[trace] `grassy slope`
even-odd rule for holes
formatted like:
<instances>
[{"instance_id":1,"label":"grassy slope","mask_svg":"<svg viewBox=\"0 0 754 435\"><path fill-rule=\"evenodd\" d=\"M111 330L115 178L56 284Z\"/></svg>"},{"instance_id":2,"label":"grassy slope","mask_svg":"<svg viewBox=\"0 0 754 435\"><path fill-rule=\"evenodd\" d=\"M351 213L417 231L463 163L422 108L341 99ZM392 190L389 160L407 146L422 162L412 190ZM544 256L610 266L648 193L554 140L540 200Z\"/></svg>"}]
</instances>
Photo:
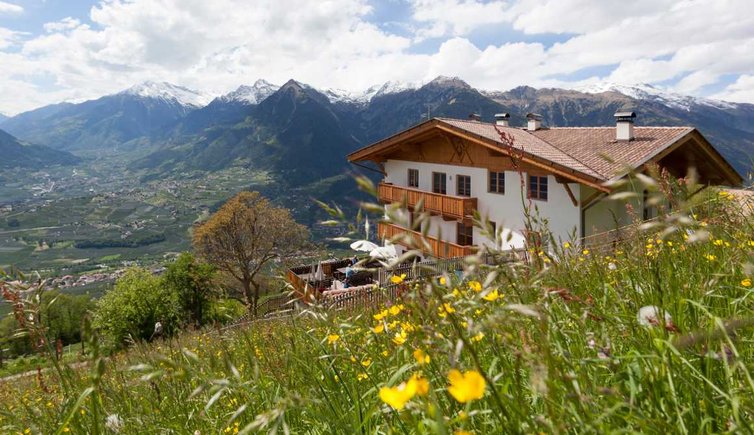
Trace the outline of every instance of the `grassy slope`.
<instances>
[{"instance_id":1,"label":"grassy slope","mask_svg":"<svg viewBox=\"0 0 754 435\"><path fill-rule=\"evenodd\" d=\"M351 313L302 314L294 318L259 322L247 328L219 334L214 331L186 334L174 340L137 346L109 360L101 370L81 369L69 375L71 392L63 393L52 372L45 377L43 388L33 376L0 386L3 431L49 432L66 426L75 433L103 431L106 415L117 414L123 423L121 433L232 433L245 428L262 432L287 426L294 433L367 433L396 431L420 433L466 431L477 433L524 432L602 432L630 430L653 432L750 432L754 410L754 349L751 324L728 325L731 319L754 319L751 261L754 255L751 224L719 218L708 222L692 222L688 228L699 236L711 232L711 237L694 243L683 230L664 238L641 236L607 255L567 248L560 253L562 260L543 271L522 265L477 271L466 282L427 283L408 290L400 307L393 308L379 321L380 307ZM448 392L448 372L453 368L481 373L487 380L483 398L462 404ZM429 395L415 394L399 412L380 400L379 389L397 385L418 374L429 382ZM657 305L672 315L672 325L642 326L636 313L646 305ZM418 348L429 355L429 360L416 361L414 353ZM89 398L76 402L90 385L94 387Z\"/></svg>"}]
</instances>

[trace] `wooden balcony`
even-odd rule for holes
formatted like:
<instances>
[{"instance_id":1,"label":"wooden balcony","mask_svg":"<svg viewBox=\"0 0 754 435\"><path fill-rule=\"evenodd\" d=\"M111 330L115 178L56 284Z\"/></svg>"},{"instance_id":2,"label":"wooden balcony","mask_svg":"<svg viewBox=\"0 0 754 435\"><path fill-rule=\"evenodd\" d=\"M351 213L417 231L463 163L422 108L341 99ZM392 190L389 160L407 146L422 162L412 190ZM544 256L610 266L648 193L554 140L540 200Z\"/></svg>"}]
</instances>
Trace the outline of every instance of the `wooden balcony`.
<instances>
[{"instance_id":1,"label":"wooden balcony","mask_svg":"<svg viewBox=\"0 0 754 435\"><path fill-rule=\"evenodd\" d=\"M401 234L409 234L416 242L413 246L420 247L425 245L421 241L422 237L426 241L428 246L424 250L429 254L437 258L452 258L469 256L475 253L477 246L463 246L428 236L423 236L419 232L411 230L386 222L378 222L378 234L380 238L390 239Z\"/></svg>"},{"instance_id":2,"label":"wooden balcony","mask_svg":"<svg viewBox=\"0 0 754 435\"><path fill-rule=\"evenodd\" d=\"M414 208L422 198L424 200L423 207L425 211L448 218L461 220L469 218L477 207L477 198L463 197L446 195L429 192L413 188L403 187L385 183L380 183L378 187L378 192L380 201L387 203L403 202L405 197L408 207Z\"/></svg>"}]
</instances>

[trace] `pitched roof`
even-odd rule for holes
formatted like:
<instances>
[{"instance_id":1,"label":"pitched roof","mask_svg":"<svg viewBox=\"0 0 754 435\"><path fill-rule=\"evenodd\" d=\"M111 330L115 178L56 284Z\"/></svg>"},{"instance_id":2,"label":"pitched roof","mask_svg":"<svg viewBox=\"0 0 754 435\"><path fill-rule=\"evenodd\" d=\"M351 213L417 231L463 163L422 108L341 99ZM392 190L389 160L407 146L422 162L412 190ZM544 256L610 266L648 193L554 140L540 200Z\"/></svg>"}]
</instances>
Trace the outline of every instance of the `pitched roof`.
<instances>
[{"instance_id":1,"label":"pitched roof","mask_svg":"<svg viewBox=\"0 0 754 435\"><path fill-rule=\"evenodd\" d=\"M440 121L498 143L504 146L508 146L501 141L499 131L512 135L515 146L518 150L574 170L598 179L604 179L599 172L595 171L580 160L525 130L513 127L504 127L478 121L443 118L436 118Z\"/></svg>"},{"instance_id":2,"label":"pitched roof","mask_svg":"<svg viewBox=\"0 0 754 435\"><path fill-rule=\"evenodd\" d=\"M626 166L636 168L650 160L655 155L694 130L692 127L634 127L635 138L630 141L615 140L615 127L558 127L541 129L528 133L541 139L579 160L601 175L605 180L621 174Z\"/></svg>"},{"instance_id":3,"label":"pitched roof","mask_svg":"<svg viewBox=\"0 0 754 435\"><path fill-rule=\"evenodd\" d=\"M631 141L615 140L615 127L562 127L544 128L534 131L513 127L506 127L480 121L445 118L433 118L347 155L349 161L368 160L400 145L407 139L424 134L434 129L446 130L461 135L466 135L487 147L507 152L511 150L510 146L501 140L500 132L504 132L513 137L515 150L521 153L524 159L536 164L549 167L567 178L594 186L595 181L601 188L601 183L624 174L626 167L638 168L672 150L674 145L683 143L688 136L696 137L709 160L720 173L719 181L724 180L735 186L743 181L736 171L704 137L694 127L634 127L635 138Z\"/></svg>"}]
</instances>

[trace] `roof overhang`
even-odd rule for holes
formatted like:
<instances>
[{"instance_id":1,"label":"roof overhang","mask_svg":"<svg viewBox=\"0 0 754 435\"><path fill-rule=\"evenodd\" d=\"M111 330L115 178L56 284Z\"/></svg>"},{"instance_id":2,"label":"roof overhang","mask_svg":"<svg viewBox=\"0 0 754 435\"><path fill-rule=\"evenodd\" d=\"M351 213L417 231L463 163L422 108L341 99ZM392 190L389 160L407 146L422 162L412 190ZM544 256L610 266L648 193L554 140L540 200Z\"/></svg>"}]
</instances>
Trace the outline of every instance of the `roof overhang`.
<instances>
[{"instance_id":1,"label":"roof overhang","mask_svg":"<svg viewBox=\"0 0 754 435\"><path fill-rule=\"evenodd\" d=\"M742 176L736 170L702 134L695 128L690 127L688 130L680 134L666 143L666 144L637 164L635 169L641 171L647 169L649 165L658 164L661 160L682 147L690 144L693 142L699 146L695 149L703 155L706 163L712 166L719 171L720 178L729 186L734 187L740 186L744 180ZM615 180L626 176L627 172L613 178Z\"/></svg>"},{"instance_id":2,"label":"roof overhang","mask_svg":"<svg viewBox=\"0 0 754 435\"><path fill-rule=\"evenodd\" d=\"M508 156L520 159L524 162L552 173L568 180L586 185L605 192L610 192L609 188L603 185L603 180L521 150L512 148L504 144L451 125L438 119L431 119L352 153L347 156L348 162L369 161L382 162L384 155L395 149L399 148L407 141L424 135L431 132L448 133Z\"/></svg>"}]
</instances>

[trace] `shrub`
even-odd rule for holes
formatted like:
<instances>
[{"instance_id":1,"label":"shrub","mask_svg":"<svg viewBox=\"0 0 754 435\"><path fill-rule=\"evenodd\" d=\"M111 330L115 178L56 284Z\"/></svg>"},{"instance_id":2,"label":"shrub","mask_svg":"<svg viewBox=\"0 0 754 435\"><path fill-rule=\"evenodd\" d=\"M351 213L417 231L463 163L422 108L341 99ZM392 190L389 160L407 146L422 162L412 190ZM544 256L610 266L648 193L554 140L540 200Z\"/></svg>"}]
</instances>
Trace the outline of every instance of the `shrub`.
<instances>
[{"instance_id":1,"label":"shrub","mask_svg":"<svg viewBox=\"0 0 754 435\"><path fill-rule=\"evenodd\" d=\"M98 301L94 319L94 326L99 330L112 346L121 347L125 344L125 340L130 337L135 339L148 340L152 338L155 331L155 325L159 320L163 327L163 334L170 335L176 331L179 323L181 312L179 296L170 286L165 286L160 278L143 269L135 268L126 272L116 283L113 289L107 293Z\"/></svg>"},{"instance_id":2,"label":"shrub","mask_svg":"<svg viewBox=\"0 0 754 435\"><path fill-rule=\"evenodd\" d=\"M218 296L213 281L215 274L215 268L209 264L198 262L191 253L185 252L178 257L175 262L168 266L163 278L164 284L179 296L183 320L198 325L204 324L207 320L207 312L213 300Z\"/></svg>"}]
</instances>

